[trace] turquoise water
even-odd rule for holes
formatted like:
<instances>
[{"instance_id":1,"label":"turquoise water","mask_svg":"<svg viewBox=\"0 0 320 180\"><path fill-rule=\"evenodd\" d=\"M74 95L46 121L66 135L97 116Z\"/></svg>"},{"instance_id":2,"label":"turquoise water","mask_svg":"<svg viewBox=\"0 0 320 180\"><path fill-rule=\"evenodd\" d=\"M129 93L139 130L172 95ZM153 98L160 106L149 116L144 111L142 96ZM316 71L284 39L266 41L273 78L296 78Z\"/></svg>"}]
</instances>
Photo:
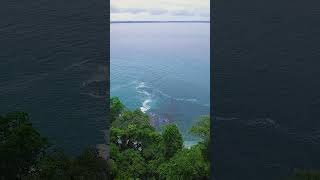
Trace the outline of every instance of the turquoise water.
<instances>
[{"instance_id":1,"label":"turquoise water","mask_svg":"<svg viewBox=\"0 0 320 180\"><path fill-rule=\"evenodd\" d=\"M159 127L163 124L168 123L176 123L182 132L187 146L197 140L187 133L193 123L199 116L209 114L210 104L210 23L111 23L111 73L111 78L110 90L111 96L118 96L126 106L131 109L135 109L139 108L144 112L150 115L154 126Z\"/></svg>"}]
</instances>

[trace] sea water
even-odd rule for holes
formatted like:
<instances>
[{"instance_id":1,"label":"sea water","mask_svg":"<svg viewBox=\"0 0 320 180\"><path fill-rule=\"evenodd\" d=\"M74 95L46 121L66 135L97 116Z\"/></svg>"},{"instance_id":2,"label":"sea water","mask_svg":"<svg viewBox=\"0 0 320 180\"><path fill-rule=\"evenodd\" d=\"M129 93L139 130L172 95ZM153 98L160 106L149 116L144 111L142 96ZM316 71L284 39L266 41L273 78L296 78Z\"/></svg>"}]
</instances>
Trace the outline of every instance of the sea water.
<instances>
[{"instance_id":1,"label":"sea water","mask_svg":"<svg viewBox=\"0 0 320 180\"><path fill-rule=\"evenodd\" d=\"M191 127L200 116L209 114L210 104L210 23L196 23L184 22L174 23L111 23L110 34L111 42L110 57L110 90L111 96L116 96L130 109L139 109L151 116L151 124L160 129L163 124L169 123L173 123L177 124L184 137L186 147L192 144L198 140L189 134L189 130Z\"/></svg>"},{"instance_id":2,"label":"sea water","mask_svg":"<svg viewBox=\"0 0 320 180\"><path fill-rule=\"evenodd\" d=\"M33 125L43 136L47 138L52 147L62 148L66 153L74 155L81 153L88 146L105 143L103 131L107 128L108 113L106 109L108 82L108 57L106 44L107 40L107 32L105 8L106 2L100 1L96 3L87 0L67 1L62 0L46 1L27 1L11 0L2 2L0 8L1 15L0 28L0 115L15 111L22 111L27 112Z\"/></svg>"}]
</instances>

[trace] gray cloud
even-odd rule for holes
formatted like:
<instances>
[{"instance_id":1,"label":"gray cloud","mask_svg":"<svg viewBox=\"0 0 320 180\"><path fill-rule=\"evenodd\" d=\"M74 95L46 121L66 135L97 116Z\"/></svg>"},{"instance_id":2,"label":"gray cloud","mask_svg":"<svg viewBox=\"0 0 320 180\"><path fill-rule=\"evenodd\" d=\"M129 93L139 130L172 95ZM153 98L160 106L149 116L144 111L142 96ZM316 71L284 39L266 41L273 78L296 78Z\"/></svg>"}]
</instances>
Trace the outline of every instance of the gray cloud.
<instances>
[{"instance_id":1,"label":"gray cloud","mask_svg":"<svg viewBox=\"0 0 320 180\"><path fill-rule=\"evenodd\" d=\"M126 9L127 14L128 13L135 14L146 12L146 9L136 8L130 8Z\"/></svg>"},{"instance_id":2,"label":"gray cloud","mask_svg":"<svg viewBox=\"0 0 320 180\"><path fill-rule=\"evenodd\" d=\"M114 20L140 19L151 20L186 20L190 19L194 20L195 19L204 20L210 19L210 15L209 10L210 0L187 0L189 1L179 0L174 1L170 0L160 0L156 1L150 0L138 0L134 1L135 3L131 0L110 0L111 6L111 18Z\"/></svg>"},{"instance_id":3,"label":"gray cloud","mask_svg":"<svg viewBox=\"0 0 320 180\"><path fill-rule=\"evenodd\" d=\"M152 15L160 15L168 13L168 10L162 9L153 9L148 12Z\"/></svg>"},{"instance_id":4,"label":"gray cloud","mask_svg":"<svg viewBox=\"0 0 320 180\"><path fill-rule=\"evenodd\" d=\"M210 17L210 13L200 13L200 16L203 17Z\"/></svg>"},{"instance_id":5,"label":"gray cloud","mask_svg":"<svg viewBox=\"0 0 320 180\"><path fill-rule=\"evenodd\" d=\"M121 13L121 9L113 6L111 6L110 11L112 13Z\"/></svg>"},{"instance_id":6,"label":"gray cloud","mask_svg":"<svg viewBox=\"0 0 320 180\"><path fill-rule=\"evenodd\" d=\"M194 12L185 10L178 10L171 12L172 15L177 16L191 16L195 15Z\"/></svg>"},{"instance_id":7,"label":"gray cloud","mask_svg":"<svg viewBox=\"0 0 320 180\"><path fill-rule=\"evenodd\" d=\"M144 13L144 12L148 13L152 15L162 15L168 13L168 10L162 9L153 9L149 10L140 8L120 8L113 6L111 6L111 13L117 14L118 13L126 13L133 14Z\"/></svg>"},{"instance_id":8,"label":"gray cloud","mask_svg":"<svg viewBox=\"0 0 320 180\"><path fill-rule=\"evenodd\" d=\"M154 16L162 15L167 14L173 16L197 16L206 17L210 17L210 12L197 11L193 9L194 10L188 10L184 9L168 11L169 10L159 8L155 9L151 9L135 8L120 8L113 6L111 6L111 13L115 14L126 13L132 14L147 13Z\"/></svg>"},{"instance_id":9,"label":"gray cloud","mask_svg":"<svg viewBox=\"0 0 320 180\"><path fill-rule=\"evenodd\" d=\"M110 10L112 14L113 13L125 13L136 14L146 12L146 9L138 8L118 8L114 6L111 6Z\"/></svg>"}]
</instances>

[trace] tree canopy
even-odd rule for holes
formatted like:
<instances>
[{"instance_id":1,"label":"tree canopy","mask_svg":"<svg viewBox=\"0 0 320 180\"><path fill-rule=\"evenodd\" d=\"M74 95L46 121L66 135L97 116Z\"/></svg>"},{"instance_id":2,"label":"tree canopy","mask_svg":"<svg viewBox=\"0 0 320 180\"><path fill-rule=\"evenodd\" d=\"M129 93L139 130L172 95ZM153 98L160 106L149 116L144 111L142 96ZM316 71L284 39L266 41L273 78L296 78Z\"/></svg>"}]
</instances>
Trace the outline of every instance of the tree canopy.
<instances>
[{"instance_id":1,"label":"tree canopy","mask_svg":"<svg viewBox=\"0 0 320 180\"><path fill-rule=\"evenodd\" d=\"M202 139L199 143L189 148L183 147L183 139L178 127L174 124L167 124L163 126L161 132L150 124L150 117L139 109L131 111L122 104L118 98L111 98L110 103L110 111L112 123L110 129L110 158L106 160L100 157L96 148L90 147L82 151L80 155L71 156L66 154L61 150L54 149L50 147L47 139L40 134L37 129L32 126L28 114L23 112L13 112L0 117L0 179L9 179L36 180L40 179L53 180L59 179L64 180L74 180L93 179L91 180L116 179L122 180L125 179L158 180L167 179L209 179L209 161L205 154L207 147L210 123L208 118L200 118L198 122L191 128L190 132Z\"/></svg>"},{"instance_id":2,"label":"tree canopy","mask_svg":"<svg viewBox=\"0 0 320 180\"><path fill-rule=\"evenodd\" d=\"M0 170L5 178L10 179L19 178L27 174L36 163L38 158L42 156L46 147L48 143L46 138L42 137L39 132L34 129L29 121L28 114L23 112L13 112L0 117L0 156L1 170Z\"/></svg>"},{"instance_id":3,"label":"tree canopy","mask_svg":"<svg viewBox=\"0 0 320 180\"><path fill-rule=\"evenodd\" d=\"M169 159L172 157L179 151L183 148L183 141L182 136L179 131L178 127L174 124L169 124L164 126L164 130L162 134L163 141L164 145L165 152L165 157Z\"/></svg>"},{"instance_id":4,"label":"tree canopy","mask_svg":"<svg viewBox=\"0 0 320 180\"><path fill-rule=\"evenodd\" d=\"M0 179L29 179L34 180L39 179L54 180L58 179L65 180L88 179L98 180L102 179L110 179L109 168L110 168L109 163L98 155L97 149L93 148L89 148L83 151L83 153L76 157L67 156L62 150L51 150L48 144L49 144L46 138L42 137L40 133L32 126L27 113L23 112L13 112L0 117Z\"/></svg>"},{"instance_id":5,"label":"tree canopy","mask_svg":"<svg viewBox=\"0 0 320 180\"><path fill-rule=\"evenodd\" d=\"M158 131L151 125L149 116L138 109L133 111L129 110L124 107L119 115L118 113L117 115L112 123L110 131L110 147L110 158L112 169L112 175L114 179L189 179L209 179L209 160L205 157L203 151L208 147L203 144L209 142L208 134L209 136L210 121L208 121L209 117L201 118L190 131L196 135L201 137L203 141L200 142L189 149L183 146L183 139L178 127L174 124L170 124L164 125L162 131ZM118 106L112 104L113 102L117 104L120 103L116 100L111 102L111 108ZM116 112L116 110L111 110L112 112Z\"/></svg>"}]
</instances>

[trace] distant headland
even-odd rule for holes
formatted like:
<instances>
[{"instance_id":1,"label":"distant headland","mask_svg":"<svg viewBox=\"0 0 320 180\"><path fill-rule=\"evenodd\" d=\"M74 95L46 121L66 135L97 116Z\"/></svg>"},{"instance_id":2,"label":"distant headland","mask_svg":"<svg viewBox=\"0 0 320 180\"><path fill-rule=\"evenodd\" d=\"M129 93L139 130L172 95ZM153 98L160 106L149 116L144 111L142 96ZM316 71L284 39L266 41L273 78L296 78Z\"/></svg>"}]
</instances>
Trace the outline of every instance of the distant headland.
<instances>
[{"instance_id":1,"label":"distant headland","mask_svg":"<svg viewBox=\"0 0 320 180\"><path fill-rule=\"evenodd\" d=\"M110 23L210 23L210 21L110 21Z\"/></svg>"}]
</instances>

